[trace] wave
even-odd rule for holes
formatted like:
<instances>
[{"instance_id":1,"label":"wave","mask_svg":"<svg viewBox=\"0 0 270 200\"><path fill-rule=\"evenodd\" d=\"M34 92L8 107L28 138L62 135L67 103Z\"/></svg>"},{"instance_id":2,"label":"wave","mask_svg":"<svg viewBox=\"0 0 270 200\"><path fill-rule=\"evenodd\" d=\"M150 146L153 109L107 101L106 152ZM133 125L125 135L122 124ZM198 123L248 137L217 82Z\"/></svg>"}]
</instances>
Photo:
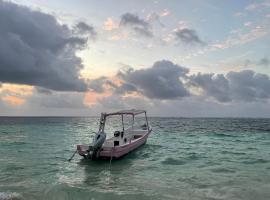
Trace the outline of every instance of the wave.
<instances>
[{"instance_id":1,"label":"wave","mask_svg":"<svg viewBox=\"0 0 270 200\"><path fill-rule=\"evenodd\" d=\"M215 136L220 137L240 137L236 135L234 135L223 133L215 133Z\"/></svg>"},{"instance_id":2,"label":"wave","mask_svg":"<svg viewBox=\"0 0 270 200\"><path fill-rule=\"evenodd\" d=\"M234 173L237 171L231 170L233 169L223 168L215 168L210 170L215 173Z\"/></svg>"},{"instance_id":3,"label":"wave","mask_svg":"<svg viewBox=\"0 0 270 200\"><path fill-rule=\"evenodd\" d=\"M223 154L227 154L240 155L247 155L247 153L245 152L240 152L232 151L224 150L220 152Z\"/></svg>"},{"instance_id":4,"label":"wave","mask_svg":"<svg viewBox=\"0 0 270 200\"><path fill-rule=\"evenodd\" d=\"M256 160L251 160L243 161L244 164L262 164L270 162L268 161L270 160L260 159L254 159Z\"/></svg>"},{"instance_id":5,"label":"wave","mask_svg":"<svg viewBox=\"0 0 270 200\"><path fill-rule=\"evenodd\" d=\"M0 200L21 200L23 199L21 195L19 193L13 192L0 192Z\"/></svg>"},{"instance_id":6,"label":"wave","mask_svg":"<svg viewBox=\"0 0 270 200\"><path fill-rule=\"evenodd\" d=\"M182 160L179 160L169 157L167 158L163 161L160 163L167 165L182 165L186 164L186 162Z\"/></svg>"}]
</instances>

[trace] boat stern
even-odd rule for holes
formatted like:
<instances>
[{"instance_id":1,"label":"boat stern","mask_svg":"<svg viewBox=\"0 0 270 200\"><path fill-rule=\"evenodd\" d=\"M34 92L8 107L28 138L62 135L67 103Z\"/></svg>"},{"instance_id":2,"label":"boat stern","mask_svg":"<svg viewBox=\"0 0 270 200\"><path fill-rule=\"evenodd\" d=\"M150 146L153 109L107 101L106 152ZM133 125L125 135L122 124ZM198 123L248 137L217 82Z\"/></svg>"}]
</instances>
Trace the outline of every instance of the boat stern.
<instances>
[{"instance_id":1,"label":"boat stern","mask_svg":"<svg viewBox=\"0 0 270 200\"><path fill-rule=\"evenodd\" d=\"M89 151L89 146L87 145L77 145L77 148L78 154L84 157L88 155Z\"/></svg>"}]
</instances>

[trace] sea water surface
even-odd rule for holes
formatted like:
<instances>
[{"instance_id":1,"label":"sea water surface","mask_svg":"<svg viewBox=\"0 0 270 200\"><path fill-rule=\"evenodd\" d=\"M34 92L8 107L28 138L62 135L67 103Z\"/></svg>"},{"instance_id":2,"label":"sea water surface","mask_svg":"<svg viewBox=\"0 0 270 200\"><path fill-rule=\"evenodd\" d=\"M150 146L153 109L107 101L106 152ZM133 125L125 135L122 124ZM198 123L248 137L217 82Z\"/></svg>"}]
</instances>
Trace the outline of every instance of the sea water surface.
<instances>
[{"instance_id":1,"label":"sea water surface","mask_svg":"<svg viewBox=\"0 0 270 200\"><path fill-rule=\"evenodd\" d=\"M113 161L110 167L108 161L87 161L76 155L71 162L67 162L74 151L76 144L88 143L98 127L98 118L88 117L90 118L28 117L8 118L0 117L0 199L23 199L27 200L38 199L58 200L65 199L82 199L86 200L113 199L131 199L142 200L146 199L213 200L255 200L270 200L270 119L229 119L199 118L195 119L175 118L149 118L153 130L146 144L136 151L119 160Z\"/></svg>"}]
</instances>

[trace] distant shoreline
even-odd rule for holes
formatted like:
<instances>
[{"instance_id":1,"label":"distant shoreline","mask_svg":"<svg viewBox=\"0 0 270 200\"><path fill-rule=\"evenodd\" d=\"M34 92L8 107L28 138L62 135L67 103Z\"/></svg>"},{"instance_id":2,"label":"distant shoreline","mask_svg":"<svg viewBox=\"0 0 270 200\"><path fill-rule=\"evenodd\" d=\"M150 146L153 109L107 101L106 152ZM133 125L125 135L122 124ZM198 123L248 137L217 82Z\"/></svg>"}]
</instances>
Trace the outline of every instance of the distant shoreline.
<instances>
[{"instance_id":1,"label":"distant shoreline","mask_svg":"<svg viewBox=\"0 0 270 200\"><path fill-rule=\"evenodd\" d=\"M173 118L177 119L181 118L184 119L270 119L270 117L188 117L178 116L180 117L172 116L148 116L151 118ZM0 116L0 118L96 118L101 116Z\"/></svg>"}]
</instances>

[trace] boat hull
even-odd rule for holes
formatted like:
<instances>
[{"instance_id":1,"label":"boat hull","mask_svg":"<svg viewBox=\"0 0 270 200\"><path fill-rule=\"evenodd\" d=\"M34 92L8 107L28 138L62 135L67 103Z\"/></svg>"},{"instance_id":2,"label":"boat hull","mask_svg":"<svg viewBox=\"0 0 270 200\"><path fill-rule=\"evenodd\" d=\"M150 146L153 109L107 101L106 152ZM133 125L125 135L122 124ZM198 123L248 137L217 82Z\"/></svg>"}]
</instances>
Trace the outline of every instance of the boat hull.
<instances>
[{"instance_id":1,"label":"boat hull","mask_svg":"<svg viewBox=\"0 0 270 200\"><path fill-rule=\"evenodd\" d=\"M152 130L150 129L148 132L141 137L137 139L133 140L126 144L121 146L109 147L102 147L100 151L98 153L98 158L101 159L112 159L110 158L118 159L124 156L134 150L138 148L142 145L146 143L148 137ZM81 145L77 145L78 154L86 158L88 158L89 151L86 150L89 149L89 146Z\"/></svg>"}]
</instances>

